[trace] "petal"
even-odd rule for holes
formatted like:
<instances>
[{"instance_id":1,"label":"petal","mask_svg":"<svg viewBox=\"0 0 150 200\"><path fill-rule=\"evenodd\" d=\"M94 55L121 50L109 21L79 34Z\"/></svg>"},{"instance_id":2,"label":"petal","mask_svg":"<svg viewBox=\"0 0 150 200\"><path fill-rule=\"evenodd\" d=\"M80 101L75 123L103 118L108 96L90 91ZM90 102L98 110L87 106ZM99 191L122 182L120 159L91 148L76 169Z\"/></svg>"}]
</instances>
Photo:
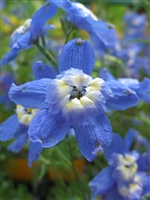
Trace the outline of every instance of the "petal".
<instances>
[{"instance_id":1,"label":"petal","mask_svg":"<svg viewBox=\"0 0 150 200\"><path fill-rule=\"evenodd\" d=\"M32 38L34 40L36 39L40 36L41 32L41 31L48 20L54 16L57 12L57 6L55 5L51 2L52 3L47 3L41 7L38 11L36 11L32 18L30 29Z\"/></svg>"},{"instance_id":2,"label":"petal","mask_svg":"<svg viewBox=\"0 0 150 200\"><path fill-rule=\"evenodd\" d=\"M20 48L14 48L12 49L3 56L2 60L0 60L0 66L2 66L8 64L8 63L16 58L18 54L21 50Z\"/></svg>"},{"instance_id":3,"label":"petal","mask_svg":"<svg viewBox=\"0 0 150 200\"><path fill-rule=\"evenodd\" d=\"M105 82L112 91L114 95L114 97L110 97L107 101L106 103L106 107L111 110L124 110L134 106L138 104L139 103L139 99L135 92L136 91L134 91L120 83L118 82L120 81L110 80Z\"/></svg>"},{"instance_id":4,"label":"petal","mask_svg":"<svg viewBox=\"0 0 150 200\"><path fill-rule=\"evenodd\" d=\"M55 69L53 68L55 67L49 66L45 64L41 61L38 61L34 63L32 67L32 71L33 69L35 79L48 78L54 79L56 77L57 73Z\"/></svg>"},{"instance_id":5,"label":"petal","mask_svg":"<svg viewBox=\"0 0 150 200\"><path fill-rule=\"evenodd\" d=\"M121 83L125 85L135 91L138 97L142 100L148 103L150 103L150 79L146 78L142 79L144 80L140 82L136 79L125 78L122 78L118 79Z\"/></svg>"},{"instance_id":6,"label":"petal","mask_svg":"<svg viewBox=\"0 0 150 200\"><path fill-rule=\"evenodd\" d=\"M95 196L104 194L108 192L113 186L115 184L115 180L112 178L112 174L113 168L109 167L104 168L100 173L99 173L89 182L89 186L93 195Z\"/></svg>"},{"instance_id":7,"label":"petal","mask_svg":"<svg viewBox=\"0 0 150 200\"><path fill-rule=\"evenodd\" d=\"M28 165L31 169L32 165L32 161L33 162L37 160L38 160L39 157L42 150L42 148L41 143L34 142L30 141L29 151L28 160Z\"/></svg>"},{"instance_id":8,"label":"petal","mask_svg":"<svg viewBox=\"0 0 150 200\"><path fill-rule=\"evenodd\" d=\"M99 153L102 149L109 145L112 139L112 128L109 120L106 115L103 114L98 116L95 119L95 124L93 125L85 125L78 127L74 127L75 132L77 139L79 149L81 153L87 160L91 162L95 158L97 153Z\"/></svg>"},{"instance_id":9,"label":"petal","mask_svg":"<svg viewBox=\"0 0 150 200\"><path fill-rule=\"evenodd\" d=\"M7 147L7 150L11 151L15 153L18 153L23 147L27 142L28 138L28 135L26 134L21 135L19 138L18 138L12 143Z\"/></svg>"},{"instance_id":10,"label":"petal","mask_svg":"<svg viewBox=\"0 0 150 200\"><path fill-rule=\"evenodd\" d=\"M101 68L100 71L99 76L100 74L100 78L104 79L105 81L110 79L115 80L115 79L112 74L111 74L107 68Z\"/></svg>"},{"instance_id":11,"label":"petal","mask_svg":"<svg viewBox=\"0 0 150 200\"><path fill-rule=\"evenodd\" d=\"M40 110L32 121L29 128L29 136L32 142L39 142L43 145L41 146L46 148L54 146L64 138L68 131L70 127L70 126L65 120L62 116L61 112L54 114L49 113L47 110Z\"/></svg>"},{"instance_id":12,"label":"petal","mask_svg":"<svg viewBox=\"0 0 150 200\"><path fill-rule=\"evenodd\" d=\"M24 130L22 126L21 127L18 121L17 115L15 115L17 114L13 115L10 117L0 125L0 132L1 132L0 136L0 140L2 141L6 141L18 136L22 134L22 131L24 134Z\"/></svg>"},{"instance_id":13,"label":"petal","mask_svg":"<svg viewBox=\"0 0 150 200\"><path fill-rule=\"evenodd\" d=\"M14 84L12 84L12 85L9 92L9 96L11 100L17 104L21 104L23 107L28 108L40 108L45 105L46 94L46 90L48 85L51 81L51 79L41 79L39 80L31 81L19 86L17 86Z\"/></svg>"},{"instance_id":14,"label":"petal","mask_svg":"<svg viewBox=\"0 0 150 200\"><path fill-rule=\"evenodd\" d=\"M72 40L65 45L60 55L59 60L59 71L61 72L65 70L67 70L71 68L82 69L84 73L88 74L92 74L91 73L94 67L95 60L95 56L94 51L91 45L88 41L83 41L79 38L75 38L77 39Z\"/></svg>"},{"instance_id":15,"label":"petal","mask_svg":"<svg viewBox=\"0 0 150 200\"><path fill-rule=\"evenodd\" d=\"M108 161L113 153L123 154L125 151L126 145L125 147L125 142L121 136L117 134L113 134L113 138L111 144L109 146L104 149L104 153L105 157L107 160Z\"/></svg>"}]
</instances>

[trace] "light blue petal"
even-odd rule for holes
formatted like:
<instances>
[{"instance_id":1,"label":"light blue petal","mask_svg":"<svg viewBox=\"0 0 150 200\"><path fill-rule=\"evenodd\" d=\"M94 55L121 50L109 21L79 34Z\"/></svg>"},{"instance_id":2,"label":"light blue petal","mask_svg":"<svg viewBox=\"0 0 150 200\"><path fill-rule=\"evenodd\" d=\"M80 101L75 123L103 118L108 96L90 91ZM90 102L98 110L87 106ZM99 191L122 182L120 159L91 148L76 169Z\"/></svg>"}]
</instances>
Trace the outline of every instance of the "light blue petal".
<instances>
[{"instance_id":1,"label":"light blue petal","mask_svg":"<svg viewBox=\"0 0 150 200\"><path fill-rule=\"evenodd\" d=\"M39 157L42 150L42 148L41 143L34 142L30 141L29 151L28 160L28 165L31 169L32 165L32 161L33 162L37 160L38 160Z\"/></svg>"},{"instance_id":2,"label":"light blue petal","mask_svg":"<svg viewBox=\"0 0 150 200\"><path fill-rule=\"evenodd\" d=\"M49 66L45 64L41 61L38 61L34 63L32 67L32 71L33 69L35 79L47 78L51 78L52 79L56 78L57 73L55 69L53 68L55 67Z\"/></svg>"},{"instance_id":3,"label":"light blue petal","mask_svg":"<svg viewBox=\"0 0 150 200\"><path fill-rule=\"evenodd\" d=\"M23 147L27 142L28 138L28 135L26 134L21 135L19 138L18 138L12 143L7 147L7 150L11 151L15 153L18 153Z\"/></svg>"},{"instance_id":4,"label":"light blue petal","mask_svg":"<svg viewBox=\"0 0 150 200\"><path fill-rule=\"evenodd\" d=\"M0 66L2 67L4 65L8 64L8 63L16 58L18 54L21 50L20 48L14 48L12 49L5 54L2 59L1 61L0 59Z\"/></svg>"},{"instance_id":5,"label":"light blue petal","mask_svg":"<svg viewBox=\"0 0 150 200\"><path fill-rule=\"evenodd\" d=\"M17 86L14 84L12 84L12 85L9 92L9 98L14 102L17 104L21 104L23 107L28 108L40 108L44 106L45 104L46 95L46 91L47 87L51 81L51 79L46 79L47 78L43 79L37 80L29 82L28 82L22 85L18 86Z\"/></svg>"},{"instance_id":6,"label":"light blue petal","mask_svg":"<svg viewBox=\"0 0 150 200\"><path fill-rule=\"evenodd\" d=\"M144 80L140 82L136 79L124 78L119 78L118 80L123 84L135 91L138 97L142 100L148 103L150 103L150 79L146 78L142 79Z\"/></svg>"},{"instance_id":7,"label":"light blue petal","mask_svg":"<svg viewBox=\"0 0 150 200\"><path fill-rule=\"evenodd\" d=\"M115 182L116 181L112 178L112 174L113 168L109 167L104 168L100 173L99 173L89 182L89 186L93 195L96 196L101 195L106 193L114 186Z\"/></svg>"},{"instance_id":8,"label":"light blue petal","mask_svg":"<svg viewBox=\"0 0 150 200\"><path fill-rule=\"evenodd\" d=\"M5 141L9 140L15 137L15 133L19 131L21 135L21 129L19 124L18 121L16 114L14 115L13 115L10 117L0 125L0 140Z\"/></svg>"},{"instance_id":9,"label":"light blue petal","mask_svg":"<svg viewBox=\"0 0 150 200\"><path fill-rule=\"evenodd\" d=\"M40 110L32 121L29 128L29 136L32 142L40 142L42 146L46 148L54 146L58 143L64 138L68 131L70 127L70 126L65 120L62 116L61 112L54 114L49 113L48 110Z\"/></svg>"},{"instance_id":10,"label":"light blue petal","mask_svg":"<svg viewBox=\"0 0 150 200\"><path fill-rule=\"evenodd\" d=\"M105 114L101 114L103 115L100 115L95 118L95 124L93 125L86 125L79 127L74 127L75 132L77 139L79 149L81 153L87 160L91 162L101 150L109 145L112 139L112 128L109 120Z\"/></svg>"},{"instance_id":11,"label":"light blue petal","mask_svg":"<svg viewBox=\"0 0 150 200\"><path fill-rule=\"evenodd\" d=\"M144 195L148 195L149 197L150 191L150 175L148 173L147 178L147 179L144 186L142 196ZM146 199L148 200L148 198Z\"/></svg>"},{"instance_id":12,"label":"light blue petal","mask_svg":"<svg viewBox=\"0 0 150 200\"><path fill-rule=\"evenodd\" d=\"M52 2L57 6L61 8L62 8L62 9L67 11L67 9L71 7L71 4L69 0L58 0L60 1L52 0L46 0L46 2L50 2L51 3Z\"/></svg>"},{"instance_id":13,"label":"light blue petal","mask_svg":"<svg viewBox=\"0 0 150 200\"><path fill-rule=\"evenodd\" d=\"M122 84L118 81L112 80L108 80L110 81L106 81L106 83L111 90L114 95L114 97L110 97L106 102L106 107L111 110L124 110L137 105L139 103L139 99L135 91L134 91Z\"/></svg>"},{"instance_id":14,"label":"light blue petal","mask_svg":"<svg viewBox=\"0 0 150 200\"><path fill-rule=\"evenodd\" d=\"M99 75L101 76L99 77L106 81L111 79L114 80L115 80L115 79L111 73L109 72L107 68L101 68L100 71Z\"/></svg>"},{"instance_id":15,"label":"light blue petal","mask_svg":"<svg viewBox=\"0 0 150 200\"><path fill-rule=\"evenodd\" d=\"M104 153L105 157L107 160L108 162L111 157L113 153L124 154L122 153L126 152L126 149L125 142L121 136L117 134L113 134L113 138L111 144L107 147L104 149Z\"/></svg>"},{"instance_id":16,"label":"light blue petal","mask_svg":"<svg viewBox=\"0 0 150 200\"><path fill-rule=\"evenodd\" d=\"M15 43L13 44L12 48L25 49L31 46L28 45L30 45L29 41L30 43L29 39L30 41L30 32L29 31L19 37Z\"/></svg>"},{"instance_id":17,"label":"light blue petal","mask_svg":"<svg viewBox=\"0 0 150 200\"><path fill-rule=\"evenodd\" d=\"M57 6L52 3L47 3L44 5L33 15L30 27L31 35L33 40L37 39L40 35L42 30L44 27L44 26L48 20L54 16L57 12Z\"/></svg>"},{"instance_id":18,"label":"light blue petal","mask_svg":"<svg viewBox=\"0 0 150 200\"><path fill-rule=\"evenodd\" d=\"M89 74L91 74L92 70L93 70L95 61L95 56L94 51L91 45L88 41L81 40L80 38L76 38L67 43L64 47L60 55L59 60L59 71L61 72L65 70L67 70L71 68L82 69L84 73Z\"/></svg>"}]
</instances>

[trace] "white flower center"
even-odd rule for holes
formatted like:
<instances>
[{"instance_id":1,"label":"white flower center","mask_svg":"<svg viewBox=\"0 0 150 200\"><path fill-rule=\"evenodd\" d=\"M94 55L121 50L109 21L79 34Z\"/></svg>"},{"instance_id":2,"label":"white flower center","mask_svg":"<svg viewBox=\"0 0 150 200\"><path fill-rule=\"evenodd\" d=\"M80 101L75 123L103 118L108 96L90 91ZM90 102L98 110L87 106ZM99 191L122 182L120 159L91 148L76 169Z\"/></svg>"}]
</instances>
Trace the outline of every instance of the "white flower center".
<instances>
[{"instance_id":1,"label":"white flower center","mask_svg":"<svg viewBox=\"0 0 150 200\"><path fill-rule=\"evenodd\" d=\"M16 113L18 118L19 123L25 125L29 126L31 122L32 119L34 118L38 111L38 109L34 109L30 108L26 109L22 106L21 105L17 105L16 109Z\"/></svg>"}]
</instances>

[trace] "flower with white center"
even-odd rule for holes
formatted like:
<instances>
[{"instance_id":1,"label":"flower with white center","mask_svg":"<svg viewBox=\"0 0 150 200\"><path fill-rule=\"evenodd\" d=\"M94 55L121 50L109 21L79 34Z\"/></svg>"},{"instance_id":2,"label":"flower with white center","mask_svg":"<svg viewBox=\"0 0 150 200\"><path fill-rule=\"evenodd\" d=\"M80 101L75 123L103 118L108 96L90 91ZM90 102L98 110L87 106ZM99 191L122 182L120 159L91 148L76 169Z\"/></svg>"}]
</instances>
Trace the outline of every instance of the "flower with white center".
<instances>
[{"instance_id":1,"label":"flower with white center","mask_svg":"<svg viewBox=\"0 0 150 200\"><path fill-rule=\"evenodd\" d=\"M133 154L126 153L122 155L123 154L113 154L110 162L109 162L111 166L114 166L115 168L113 172L113 178L116 179L117 183L118 181L129 182L131 180L132 180L133 177L138 168L137 164L137 160L139 156L136 152L131 153Z\"/></svg>"},{"instance_id":2,"label":"flower with white center","mask_svg":"<svg viewBox=\"0 0 150 200\"><path fill-rule=\"evenodd\" d=\"M41 34L46 26L45 23L57 13L57 7L52 3L46 3L40 8L36 11L32 17L32 19L27 19L24 24L15 30L10 39L10 51L9 51L4 55L0 61L1 66L5 65L17 57L21 50L25 49L30 48L33 43L41 36ZM48 29L50 29L53 28L49 26L49 28L47 26Z\"/></svg>"},{"instance_id":3,"label":"flower with white center","mask_svg":"<svg viewBox=\"0 0 150 200\"><path fill-rule=\"evenodd\" d=\"M59 68L60 74L54 79L45 78L29 82L17 87L13 84L10 90L9 95L12 101L25 107L40 109L39 111L33 120L29 128L29 136L32 142L40 142L43 147L47 148L55 145L65 137L70 128L74 129L77 139L79 149L83 156L87 158L87 160L92 161L101 150L110 144L112 137L112 130L110 122L105 113L109 109L123 110L137 104L139 100L134 92L116 81L112 81L106 84L104 80L100 78L93 79L90 75L94 67L95 56L94 51L89 42L78 39L74 39L64 46L64 47L59 58Z\"/></svg>"},{"instance_id":4,"label":"flower with white center","mask_svg":"<svg viewBox=\"0 0 150 200\"><path fill-rule=\"evenodd\" d=\"M20 124L24 125L29 126L33 118L34 118L38 111L38 109L34 109L30 108L27 109L21 106L22 105L17 105L16 110L17 117Z\"/></svg>"},{"instance_id":5,"label":"flower with white center","mask_svg":"<svg viewBox=\"0 0 150 200\"><path fill-rule=\"evenodd\" d=\"M120 135L116 134L113 135L113 139L110 145L104 149L104 154L110 166L109 166L105 168L101 171L89 182L89 186L91 190L92 194L93 197L97 196L101 196L103 198L101 199L113 200L111 199L120 200L133 200L138 199L138 200L142 199L142 197L150 191L150 189L148 185L149 183L149 177L147 177L145 172L140 169L138 169L138 165L137 162L139 158L139 153L135 151L131 152L129 150L131 147L133 141L136 137L131 130L129 130L124 140L123 139ZM142 163L140 161L141 165L142 167Z\"/></svg>"},{"instance_id":6,"label":"flower with white center","mask_svg":"<svg viewBox=\"0 0 150 200\"><path fill-rule=\"evenodd\" d=\"M24 146L29 140L28 132L29 126L33 118L34 118L38 111L38 109L34 109L30 108L27 109L20 105L17 105L16 108L16 114L15 114L10 117L0 125L0 140L2 141L6 141L14 138L15 139L6 149L15 153L18 153ZM29 147L28 160L28 166L31 167L32 167L32 162L36 161L39 157L42 150L42 147L40 143L38 142L34 142L30 141Z\"/></svg>"}]
</instances>

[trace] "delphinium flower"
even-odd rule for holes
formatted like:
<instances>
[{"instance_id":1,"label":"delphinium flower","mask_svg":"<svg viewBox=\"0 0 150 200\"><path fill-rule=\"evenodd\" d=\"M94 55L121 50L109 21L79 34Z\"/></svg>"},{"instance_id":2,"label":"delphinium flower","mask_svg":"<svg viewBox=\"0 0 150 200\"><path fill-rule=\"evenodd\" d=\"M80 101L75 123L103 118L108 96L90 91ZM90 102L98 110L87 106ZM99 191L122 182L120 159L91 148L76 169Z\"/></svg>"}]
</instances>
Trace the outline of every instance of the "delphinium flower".
<instances>
[{"instance_id":1,"label":"delphinium flower","mask_svg":"<svg viewBox=\"0 0 150 200\"><path fill-rule=\"evenodd\" d=\"M145 103L150 103L150 79L145 77L140 83L138 79L128 78L118 78L118 81L122 84L128 87L136 92L136 93L140 99L141 100L147 102ZM114 76L109 72L107 68L101 68L100 73L100 77L103 78L106 82L110 80L116 80Z\"/></svg>"},{"instance_id":2,"label":"delphinium flower","mask_svg":"<svg viewBox=\"0 0 150 200\"><path fill-rule=\"evenodd\" d=\"M55 3L55 4L66 12L68 16L68 19L73 25L79 29L84 30L88 33L93 43L98 50L100 55L102 55L107 51L111 51L112 53L116 53L120 48L119 40L118 40L116 32L114 28L114 25L111 24L98 19L91 11L82 4L78 2L71 2L68 0L62 0L58 1L52 0L47 0L47 2L51 2Z\"/></svg>"},{"instance_id":3,"label":"delphinium flower","mask_svg":"<svg viewBox=\"0 0 150 200\"><path fill-rule=\"evenodd\" d=\"M28 133L31 141L36 142L40 142L42 147L45 148L53 147L65 137L70 128L73 128L75 132L80 152L87 160L91 161L95 158L97 153L110 144L112 137L112 128L109 120L105 113L108 109L124 110L138 104L139 100L134 91L114 80L111 80L106 83L103 79L99 78L93 79L90 75L94 67L95 57L93 48L88 41L83 41L79 38L67 43L64 47L59 58L58 66L60 74L54 79L41 79L29 82L19 86L12 84L9 93L10 99L16 103L28 108L29 107L37 109L40 109L30 125Z\"/></svg>"},{"instance_id":4,"label":"delphinium flower","mask_svg":"<svg viewBox=\"0 0 150 200\"><path fill-rule=\"evenodd\" d=\"M135 138L132 133L132 132L129 131L126 136L124 140L123 139L120 135L116 134L114 134L113 139L110 145L104 149L104 153L105 157L109 164L109 166L105 168L99 173L90 181L89 186L91 190L92 194L93 197L100 196L101 196L103 200L113 200L111 199L120 200L140 200L146 193L150 192L150 188L146 191L147 186L149 182L146 173L138 168L138 161L140 155L136 150L130 151L133 139Z\"/></svg>"},{"instance_id":5,"label":"delphinium flower","mask_svg":"<svg viewBox=\"0 0 150 200\"><path fill-rule=\"evenodd\" d=\"M28 109L25 108L20 105L17 105L16 110L16 114L15 114L10 117L0 125L0 139L1 141L5 141L10 140L15 138L15 139L6 149L15 153L18 153L28 141L29 140L28 133L28 129L31 121L38 111L37 109L28 108ZM32 167L32 162L36 161L39 157L42 150L41 144L37 142L36 143L31 141L30 140L28 159L28 166Z\"/></svg>"},{"instance_id":6,"label":"delphinium flower","mask_svg":"<svg viewBox=\"0 0 150 200\"><path fill-rule=\"evenodd\" d=\"M125 32L124 38L121 41L121 47L120 51L117 52L117 57L118 57L124 61L126 67L129 72L131 77L136 78L140 78L141 74L141 70L145 75L150 74L149 66L150 62L150 58L149 60L150 54L149 45L148 43L149 39L146 33L145 29L147 21L147 17L146 14L139 14L133 11L130 11L125 14L124 18L126 23Z\"/></svg>"},{"instance_id":7,"label":"delphinium flower","mask_svg":"<svg viewBox=\"0 0 150 200\"><path fill-rule=\"evenodd\" d=\"M125 32L125 36L122 42L125 42L137 39L147 39L145 32L145 30L144 30L146 25L147 17L145 13L140 14L136 12L132 11L129 11L125 14L124 19L124 20L126 24Z\"/></svg>"},{"instance_id":8,"label":"delphinium flower","mask_svg":"<svg viewBox=\"0 0 150 200\"><path fill-rule=\"evenodd\" d=\"M33 118L34 118L38 111L38 109L26 108L20 105L17 105L16 108L16 114L15 114L10 117L0 125L0 139L1 141L5 141L13 139L16 139L8 146L7 150L17 153L18 153L29 140L28 131L30 124ZM32 67L36 81L37 82L39 81L37 80L43 78L46 82L46 78L53 78L55 73L58 74L56 73L54 68L48 66L41 62L35 62ZM29 149L28 162L28 166L30 167L32 166L32 162L36 161L39 157L42 150L42 148L41 143L37 142L34 142L30 141Z\"/></svg>"},{"instance_id":9,"label":"delphinium flower","mask_svg":"<svg viewBox=\"0 0 150 200\"><path fill-rule=\"evenodd\" d=\"M14 31L10 39L10 51L5 54L0 62L2 67L4 65L5 65L14 59L15 59L21 50L29 48L41 35L45 27L46 22L55 15L57 11L57 7L52 3L47 3L44 5L35 12L32 18L33 19L27 19L24 24Z\"/></svg>"}]
</instances>

